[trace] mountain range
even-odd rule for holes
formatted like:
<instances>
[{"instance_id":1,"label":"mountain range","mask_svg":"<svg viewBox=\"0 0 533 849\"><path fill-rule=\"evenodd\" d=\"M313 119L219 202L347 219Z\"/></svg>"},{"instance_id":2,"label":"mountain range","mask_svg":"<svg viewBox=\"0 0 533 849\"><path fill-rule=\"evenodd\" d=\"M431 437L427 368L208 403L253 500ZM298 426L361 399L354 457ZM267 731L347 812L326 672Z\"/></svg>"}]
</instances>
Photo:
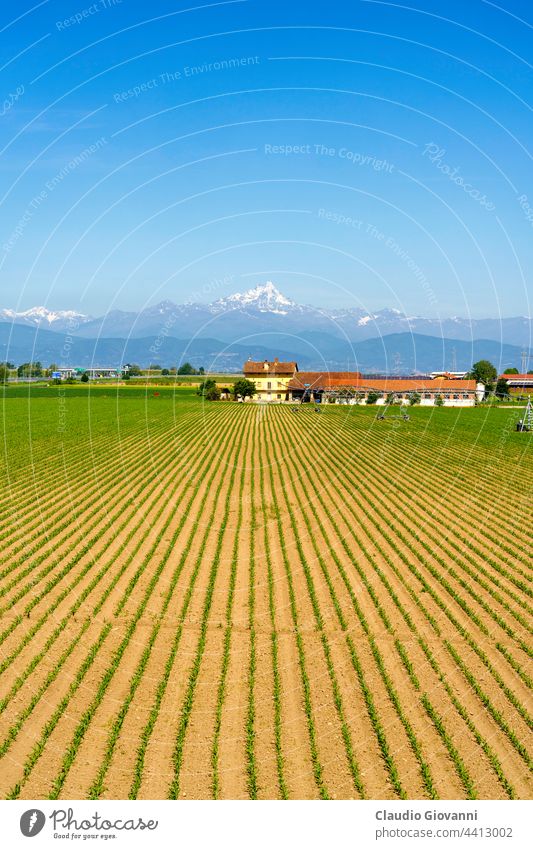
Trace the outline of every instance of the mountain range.
<instances>
[{"instance_id":1,"label":"mountain range","mask_svg":"<svg viewBox=\"0 0 533 849\"><path fill-rule=\"evenodd\" d=\"M26 311L0 310L0 359L18 362L32 359L63 364L66 358L74 365L94 364L116 366L126 362L177 364L185 358L207 367L216 360L216 370L238 371L247 357L258 359L275 357L295 359L307 368L358 368L365 371L407 372L446 369L459 370L469 368L474 360L487 357L500 367L520 366L521 350L530 348L533 331L533 320L529 317L473 319L454 317L441 320L407 315L398 310L389 308L370 313L360 308L326 309L299 304L282 294L272 282L206 304L162 302L137 313L114 310L99 318L73 311L51 311L44 307L36 307Z\"/></svg>"}]
</instances>

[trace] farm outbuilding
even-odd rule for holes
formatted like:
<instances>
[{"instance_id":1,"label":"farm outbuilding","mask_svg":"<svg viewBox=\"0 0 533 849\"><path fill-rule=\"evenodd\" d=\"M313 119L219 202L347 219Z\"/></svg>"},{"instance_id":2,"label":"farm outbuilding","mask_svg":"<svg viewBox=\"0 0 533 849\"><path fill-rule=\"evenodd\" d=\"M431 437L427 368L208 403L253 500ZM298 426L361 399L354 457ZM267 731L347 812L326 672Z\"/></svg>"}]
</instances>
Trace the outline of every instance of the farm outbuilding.
<instances>
[{"instance_id":1,"label":"farm outbuilding","mask_svg":"<svg viewBox=\"0 0 533 849\"><path fill-rule=\"evenodd\" d=\"M357 371L304 371L299 371L296 361L282 362L277 359L270 361L257 362L249 360L242 369L245 377L255 382L257 390L253 400L279 403L297 401L323 403L366 404L369 399L379 405L390 403L408 404L415 394L421 406L431 406L437 404L440 397L444 406L473 406L484 398L484 386L475 381L442 376L433 378L429 376L413 377L368 377Z\"/></svg>"},{"instance_id":2,"label":"farm outbuilding","mask_svg":"<svg viewBox=\"0 0 533 849\"><path fill-rule=\"evenodd\" d=\"M483 397L484 387L473 380L464 380L440 378L394 378L374 379L363 376L358 372L301 372L289 382L288 386L293 400L314 401L328 403L366 404L370 398L376 398L375 403L379 405L390 403L408 404L415 394L422 406L433 406L441 398L444 406L472 406Z\"/></svg>"},{"instance_id":3,"label":"farm outbuilding","mask_svg":"<svg viewBox=\"0 0 533 849\"><path fill-rule=\"evenodd\" d=\"M533 374L503 374L499 376L499 380L506 380L510 394L516 395L516 394L520 395L533 393Z\"/></svg>"},{"instance_id":4,"label":"farm outbuilding","mask_svg":"<svg viewBox=\"0 0 533 849\"><path fill-rule=\"evenodd\" d=\"M55 373L60 376L61 379L76 378L80 378L83 374L87 374L90 379L107 378L118 378L121 374L121 370L115 367L89 367L85 368L79 367L59 367Z\"/></svg>"}]
</instances>

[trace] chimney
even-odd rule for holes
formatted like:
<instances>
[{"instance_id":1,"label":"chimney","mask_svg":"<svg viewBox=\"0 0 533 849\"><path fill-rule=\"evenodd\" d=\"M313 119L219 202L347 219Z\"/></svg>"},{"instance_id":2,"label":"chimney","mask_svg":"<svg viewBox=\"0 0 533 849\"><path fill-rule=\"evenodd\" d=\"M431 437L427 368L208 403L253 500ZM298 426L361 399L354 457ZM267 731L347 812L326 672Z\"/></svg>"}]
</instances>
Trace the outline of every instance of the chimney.
<instances>
[{"instance_id":1,"label":"chimney","mask_svg":"<svg viewBox=\"0 0 533 849\"><path fill-rule=\"evenodd\" d=\"M264 370L267 371L269 370L269 364L267 360L265 358L264 365Z\"/></svg>"}]
</instances>

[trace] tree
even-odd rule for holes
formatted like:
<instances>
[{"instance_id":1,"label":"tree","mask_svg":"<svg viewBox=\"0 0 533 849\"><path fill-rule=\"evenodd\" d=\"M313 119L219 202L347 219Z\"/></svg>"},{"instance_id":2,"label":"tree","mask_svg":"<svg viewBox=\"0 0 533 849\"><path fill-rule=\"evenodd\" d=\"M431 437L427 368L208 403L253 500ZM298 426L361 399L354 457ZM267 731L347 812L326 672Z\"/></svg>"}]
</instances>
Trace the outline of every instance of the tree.
<instances>
[{"instance_id":1,"label":"tree","mask_svg":"<svg viewBox=\"0 0 533 849\"><path fill-rule=\"evenodd\" d=\"M393 392L389 392L386 397L386 404L391 405L395 403L395 393Z\"/></svg>"},{"instance_id":2,"label":"tree","mask_svg":"<svg viewBox=\"0 0 533 849\"><path fill-rule=\"evenodd\" d=\"M509 389L508 382L504 378L500 378L497 382L495 392L496 396L501 398L509 396Z\"/></svg>"},{"instance_id":3,"label":"tree","mask_svg":"<svg viewBox=\"0 0 533 849\"><path fill-rule=\"evenodd\" d=\"M473 379L488 386L493 384L497 377L497 371L493 364L487 360L481 360L473 364L470 374Z\"/></svg>"},{"instance_id":4,"label":"tree","mask_svg":"<svg viewBox=\"0 0 533 849\"><path fill-rule=\"evenodd\" d=\"M203 397L207 400L211 401L215 401L220 399L221 394L220 390L217 386L215 380L211 378L208 378L200 384L197 391L197 394Z\"/></svg>"},{"instance_id":5,"label":"tree","mask_svg":"<svg viewBox=\"0 0 533 849\"><path fill-rule=\"evenodd\" d=\"M41 377L43 372L42 371L42 366L40 360L35 362L29 362L21 364L18 368L17 373L19 377Z\"/></svg>"},{"instance_id":6,"label":"tree","mask_svg":"<svg viewBox=\"0 0 533 849\"><path fill-rule=\"evenodd\" d=\"M129 377L136 376L141 376L141 369L139 365L135 364L127 364L124 368Z\"/></svg>"},{"instance_id":7,"label":"tree","mask_svg":"<svg viewBox=\"0 0 533 849\"><path fill-rule=\"evenodd\" d=\"M9 376L10 371L7 365L8 364L0 364L0 384L7 384Z\"/></svg>"},{"instance_id":8,"label":"tree","mask_svg":"<svg viewBox=\"0 0 533 849\"><path fill-rule=\"evenodd\" d=\"M440 407L441 407L444 405L444 401L442 395L438 394L435 399L435 406Z\"/></svg>"},{"instance_id":9,"label":"tree","mask_svg":"<svg viewBox=\"0 0 533 849\"><path fill-rule=\"evenodd\" d=\"M195 368L188 362L182 364L178 369L178 375L193 375L197 373Z\"/></svg>"},{"instance_id":10,"label":"tree","mask_svg":"<svg viewBox=\"0 0 533 849\"><path fill-rule=\"evenodd\" d=\"M198 369L198 373L199 375L203 375L205 374L205 370L203 366Z\"/></svg>"},{"instance_id":11,"label":"tree","mask_svg":"<svg viewBox=\"0 0 533 849\"><path fill-rule=\"evenodd\" d=\"M474 362L471 372L467 375L470 379L474 379L479 383L484 384L485 388L484 398L487 398L494 390L494 382L497 377L497 370L491 362L487 360L481 360L475 363Z\"/></svg>"},{"instance_id":12,"label":"tree","mask_svg":"<svg viewBox=\"0 0 533 849\"><path fill-rule=\"evenodd\" d=\"M214 379L208 378L200 384L197 391L197 395L201 396L205 396L207 392L211 390L214 386L216 389L216 383Z\"/></svg>"},{"instance_id":13,"label":"tree","mask_svg":"<svg viewBox=\"0 0 533 849\"><path fill-rule=\"evenodd\" d=\"M206 400L211 401L216 401L220 400L221 392L219 388L216 385L212 386L206 391L204 396Z\"/></svg>"},{"instance_id":14,"label":"tree","mask_svg":"<svg viewBox=\"0 0 533 849\"><path fill-rule=\"evenodd\" d=\"M504 374L519 374L519 372L517 368L511 367L513 368L509 368L505 369Z\"/></svg>"},{"instance_id":15,"label":"tree","mask_svg":"<svg viewBox=\"0 0 533 849\"><path fill-rule=\"evenodd\" d=\"M409 402L410 406L413 406L420 403L421 399L421 395L417 392L414 392L410 394L409 398Z\"/></svg>"},{"instance_id":16,"label":"tree","mask_svg":"<svg viewBox=\"0 0 533 849\"><path fill-rule=\"evenodd\" d=\"M373 391L368 392L368 393L366 401L367 405L371 405L376 404L377 400L382 396L378 393L379 392Z\"/></svg>"},{"instance_id":17,"label":"tree","mask_svg":"<svg viewBox=\"0 0 533 849\"><path fill-rule=\"evenodd\" d=\"M81 382L86 383L90 382L89 381L89 375L87 372L83 372L81 376Z\"/></svg>"},{"instance_id":18,"label":"tree","mask_svg":"<svg viewBox=\"0 0 533 849\"><path fill-rule=\"evenodd\" d=\"M232 391L235 399L239 396L243 398L249 397L253 397L256 393L256 385L254 381L251 381L245 378L239 378L233 385Z\"/></svg>"},{"instance_id":19,"label":"tree","mask_svg":"<svg viewBox=\"0 0 533 849\"><path fill-rule=\"evenodd\" d=\"M170 374L170 370L167 368L163 368L161 372L162 376L169 376Z\"/></svg>"}]
</instances>

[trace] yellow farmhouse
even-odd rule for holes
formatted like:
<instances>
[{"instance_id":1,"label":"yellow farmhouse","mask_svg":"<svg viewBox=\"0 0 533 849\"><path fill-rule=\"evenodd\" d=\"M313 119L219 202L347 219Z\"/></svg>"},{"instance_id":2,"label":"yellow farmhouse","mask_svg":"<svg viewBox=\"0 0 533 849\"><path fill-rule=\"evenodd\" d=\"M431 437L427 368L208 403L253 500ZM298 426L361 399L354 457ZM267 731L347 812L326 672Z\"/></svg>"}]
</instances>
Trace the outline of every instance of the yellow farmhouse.
<instances>
[{"instance_id":1,"label":"yellow farmhouse","mask_svg":"<svg viewBox=\"0 0 533 849\"><path fill-rule=\"evenodd\" d=\"M298 366L296 362L280 362L277 357L274 361L257 362L250 360L246 362L243 369L245 378L254 381L257 390L254 400L273 401L286 401L291 400L292 394L288 388L288 384L298 371Z\"/></svg>"}]
</instances>

